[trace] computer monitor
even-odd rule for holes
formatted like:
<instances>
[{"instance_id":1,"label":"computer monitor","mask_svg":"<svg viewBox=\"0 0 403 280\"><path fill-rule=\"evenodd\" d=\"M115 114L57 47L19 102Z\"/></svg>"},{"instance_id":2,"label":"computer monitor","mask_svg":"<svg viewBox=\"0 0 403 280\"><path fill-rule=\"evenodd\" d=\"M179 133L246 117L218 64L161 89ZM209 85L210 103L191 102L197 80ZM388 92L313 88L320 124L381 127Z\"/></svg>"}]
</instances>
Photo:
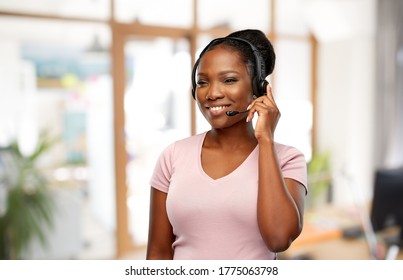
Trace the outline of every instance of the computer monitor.
<instances>
[{"instance_id":1,"label":"computer monitor","mask_svg":"<svg viewBox=\"0 0 403 280\"><path fill-rule=\"evenodd\" d=\"M370 216L372 225L375 231L379 231L391 227L396 227L400 229L398 235L384 240L390 245L397 245L403 249L403 168L398 168L396 169L381 169L376 171L375 177L373 197Z\"/></svg>"}]
</instances>

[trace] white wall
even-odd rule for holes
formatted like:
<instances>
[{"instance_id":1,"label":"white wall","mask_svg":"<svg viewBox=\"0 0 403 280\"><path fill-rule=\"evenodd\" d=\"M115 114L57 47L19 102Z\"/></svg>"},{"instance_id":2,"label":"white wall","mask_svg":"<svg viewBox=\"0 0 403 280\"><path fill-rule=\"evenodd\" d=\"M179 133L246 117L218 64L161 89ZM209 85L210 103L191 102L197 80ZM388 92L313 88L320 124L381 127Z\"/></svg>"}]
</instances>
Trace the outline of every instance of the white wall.
<instances>
[{"instance_id":1,"label":"white wall","mask_svg":"<svg viewBox=\"0 0 403 280\"><path fill-rule=\"evenodd\" d=\"M319 63L318 67L319 73L318 85L317 140L319 150L330 150L332 155L332 164L335 176L333 193L335 203L340 204L352 203L354 190L350 189L354 187L356 192L366 200L372 196L372 191L374 163L374 120L376 113L374 109L375 91L375 16L376 2L371 0L365 1L350 1L350 5L346 5L343 0L337 10L342 15L340 25L346 27L348 32L336 32L338 36L333 38L328 35L319 38ZM326 21L321 23L326 25Z\"/></svg>"}]
</instances>

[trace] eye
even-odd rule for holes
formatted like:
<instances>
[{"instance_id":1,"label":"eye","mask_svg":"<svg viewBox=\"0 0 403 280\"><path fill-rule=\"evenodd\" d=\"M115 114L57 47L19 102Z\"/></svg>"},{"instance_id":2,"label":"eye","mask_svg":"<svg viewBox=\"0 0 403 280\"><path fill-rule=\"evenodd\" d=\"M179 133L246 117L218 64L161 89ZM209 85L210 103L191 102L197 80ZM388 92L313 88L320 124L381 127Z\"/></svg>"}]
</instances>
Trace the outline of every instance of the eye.
<instances>
[{"instance_id":1,"label":"eye","mask_svg":"<svg viewBox=\"0 0 403 280\"><path fill-rule=\"evenodd\" d=\"M207 81L203 80L199 80L195 83L198 84L196 85L200 87L206 85L207 83Z\"/></svg>"},{"instance_id":2,"label":"eye","mask_svg":"<svg viewBox=\"0 0 403 280\"><path fill-rule=\"evenodd\" d=\"M230 84L234 83L238 81L236 78L227 78L223 81L227 84Z\"/></svg>"}]
</instances>

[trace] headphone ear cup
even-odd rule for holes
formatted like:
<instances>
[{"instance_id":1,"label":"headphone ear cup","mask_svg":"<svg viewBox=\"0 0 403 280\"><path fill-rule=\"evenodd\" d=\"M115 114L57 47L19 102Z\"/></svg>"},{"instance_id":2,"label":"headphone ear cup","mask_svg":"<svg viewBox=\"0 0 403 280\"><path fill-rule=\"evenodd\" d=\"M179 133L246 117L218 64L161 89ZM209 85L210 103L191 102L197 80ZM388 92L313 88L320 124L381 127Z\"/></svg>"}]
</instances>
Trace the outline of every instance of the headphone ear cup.
<instances>
[{"instance_id":1,"label":"headphone ear cup","mask_svg":"<svg viewBox=\"0 0 403 280\"><path fill-rule=\"evenodd\" d=\"M259 89L262 95L268 94L267 93L267 89L266 91L267 86L269 83L268 81L264 79L264 81L263 79L260 83L260 85Z\"/></svg>"},{"instance_id":2,"label":"headphone ear cup","mask_svg":"<svg viewBox=\"0 0 403 280\"><path fill-rule=\"evenodd\" d=\"M255 95L259 97L265 95L267 93L266 90L267 85L269 84L267 80L264 79L259 81L257 77L254 81L253 86L253 91Z\"/></svg>"}]
</instances>

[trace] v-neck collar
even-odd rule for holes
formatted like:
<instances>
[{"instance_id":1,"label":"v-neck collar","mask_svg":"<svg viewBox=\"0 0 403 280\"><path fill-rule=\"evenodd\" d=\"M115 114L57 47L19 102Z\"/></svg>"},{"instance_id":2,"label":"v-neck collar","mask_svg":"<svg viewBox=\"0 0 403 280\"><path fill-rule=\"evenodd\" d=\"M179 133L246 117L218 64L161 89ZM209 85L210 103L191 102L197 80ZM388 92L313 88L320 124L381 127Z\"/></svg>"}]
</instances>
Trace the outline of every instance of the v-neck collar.
<instances>
[{"instance_id":1,"label":"v-neck collar","mask_svg":"<svg viewBox=\"0 0 403 280\"><path fill-rule=\"evenodd\" d=\"M241 168L242 170L242 168L258 150L258 145L255 146L255 147L245 159L242 163L231 172L230 173L219 178L215 179L208 175L203 168L201 159L203 143L204 143L207 132L204 132L201 136L200 138L198 150L198 166L202 176L208 180L209 181L214 183L218 183L229 179L237 173L238 173Z\"/></svg>"}]
</instances>

